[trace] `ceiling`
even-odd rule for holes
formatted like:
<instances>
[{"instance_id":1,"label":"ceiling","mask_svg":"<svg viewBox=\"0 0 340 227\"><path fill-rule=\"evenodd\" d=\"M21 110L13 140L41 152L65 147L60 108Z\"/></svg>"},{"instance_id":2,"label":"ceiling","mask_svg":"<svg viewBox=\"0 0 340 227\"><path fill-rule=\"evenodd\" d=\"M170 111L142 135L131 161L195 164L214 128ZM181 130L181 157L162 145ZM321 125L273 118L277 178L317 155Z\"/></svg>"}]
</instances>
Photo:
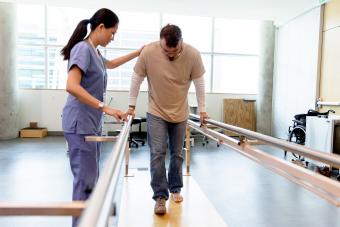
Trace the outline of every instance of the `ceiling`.
<instances>
[{"instance_id":1,"label":"ceiling","mask_svg":"<svg viewBox=\"0 0 340 227\"><path fill-rule=\"evenodd\" d=\"M277 24L281 24L302 13L318 5L319 5L320 0L166 0L95 0L97 1L89 0L6 0L0 0L1 1L25 3L42 3L62 6L85 7L97 8L108 7L114 10L133 11L161 12L191 15L206 16L212 16L242 19L250 19L273 20Z\"/></svg>"}]
</instances>

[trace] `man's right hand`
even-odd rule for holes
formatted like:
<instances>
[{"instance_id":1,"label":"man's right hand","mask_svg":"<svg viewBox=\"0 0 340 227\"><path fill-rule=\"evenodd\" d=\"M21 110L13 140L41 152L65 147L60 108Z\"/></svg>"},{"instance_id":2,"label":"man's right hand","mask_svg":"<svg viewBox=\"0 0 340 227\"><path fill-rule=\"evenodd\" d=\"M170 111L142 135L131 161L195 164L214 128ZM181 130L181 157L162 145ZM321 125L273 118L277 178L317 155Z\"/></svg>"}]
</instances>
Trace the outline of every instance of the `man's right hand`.
<instances>
[{"instance_id":1,"label":"man's right hand","mask_svg":"<svg viewBox=\"0 0 340 227\"><path fill-rule=\"evenodd\" d=\"M130 106L126 112L127 115L131 115L134 119L135 115L135 109L131 107Z\"/></svg>"}]
</instances>

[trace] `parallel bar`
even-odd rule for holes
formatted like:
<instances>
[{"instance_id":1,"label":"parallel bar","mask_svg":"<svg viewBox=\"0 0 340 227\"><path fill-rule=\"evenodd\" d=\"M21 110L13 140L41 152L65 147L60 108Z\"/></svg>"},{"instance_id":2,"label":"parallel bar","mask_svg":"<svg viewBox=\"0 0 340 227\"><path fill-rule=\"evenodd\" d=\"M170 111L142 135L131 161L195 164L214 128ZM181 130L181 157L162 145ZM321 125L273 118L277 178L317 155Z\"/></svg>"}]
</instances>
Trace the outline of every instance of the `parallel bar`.
<instances>
[{"instance_id":1,"label":"parallel bar","mask_svg":"<svg viewBox=\"0 0 340 227\"><path fill-rule=\"evenodd\" d=\"M340 184L333 180L324 176L311 171L299 166L278 158L260 150L254 148L246 142L240 144L237 140L231 139L227 135L219 134L219 140L222 144L227 146L237 151L247 157L272 170L277 173L298 184L302 186L324 199L336 206L340 206ZM213 135L217 132L210 129L202 128L196 123L192 121L189 121L189 126L200 132L205 135Z\"/></svg>"},{"instance_id":2,"label":"parallel bar","mask_svg":"<svg viewBox=\"0 0 340 227\"><path fill-rule=\"evenodd\" d=\"M123 160L125 148L127 145L127 141L132 120L132 116L128 116L128 121L125 123L111 154L104 168L96 186L89 199L88 204L81 216L78 227L107 227L108 220L113 211L114 204L113 199L115 194L116 188L117 183L119 178L119 174Z\"/></svg>"},{"instance_id":3,"label":"parallel bar","mask_svg":"<svg viewBox=\"0 0 340 227\"><path fill-rule=\"evenodd\" d=\"M307 147L290 142L275 138L255 132L249 130L234 126L225 124L211 119L207 119L206 121L211 124L215 125L221 128L226 129L244 136L266 142L268 144L281 148L281 149L291 151L302 156L310 158L314 160L319 161L323 163L329 164L334 167L340 168L340 156L335 154L330 154L323 152L318 151ZM195 119L199 119L199 116L191 114L189 116Z\"/></svg>"},{"instance_id":4,"label":"parallel bar","mask_svg":"<svg viewBox=\"0 0 340 227\"><path fill-rule=\"evenodd\" d=\"M266 167L285 177L290 180L302 186L324 199L336 206L340 206L340 184L334 180L312 171L302 167L273 156L262 151L254 148L249 145L245 145L242 150L241 154L242 153L248 157L252 157L253 160Z\"/></svg>"},{"instance_id":5,"label":"parallel bar","mask_svg":"<svg viewBox=\"0 0 340 227\"><path fill-rule=\"evenodd\" d=\"M317 105L318 107L325 106L340 106L340 102L331 102L317 101Z\"/></svg>"},{"instance_id":6,"label":"parallel bar","mask_svg":"<svg viewBox=\"0 0 340 227\"><path fill-rule=\"evenodd\" d=\"M225 140L229 140L229 141L237 144L239 141L235 139L224 135L214 130L210 129L209 128L200 126L199 124L193 121L189 120L188 123L189 126L199 132L211 139L217 142L220 142Z\"/></svg>"},{"instance_id":7,"label":"parallel bar","mask_svg":"<svg viewBox=\"0 0 340 227\"><path fill-rule=\"evenodd\" d=\"M188 125L186 128L186 146L185 150L186 162L186 175L190 175L190 169L191 153L191 149L190 132L190 128Z\"/></svg>"},{"instance_id":8,"label":"parallel bar","mask_svg":"<svg viewBox=\"0 0 340 227\"><path fill-rule=\"evenodd\" d=\"M86 136L85 139L85 141L90 142L113 142L117 140L118 138L118 136Z\"/></svg>"},{"instance_id":9,"label":"parallel bar","mask_svg":"<svg viewBox=\"0 0 340 227\"><path fill-rule=\"evenodd\" d=\"M0 204L0 215L3 216L28 216L26 215L35 216L33 215L40 216L79 216L85 207L85 202L81 201L75 202L53 203L24 203L2 202Z\"/></svg>"},{"instance_id":10,"label":"parallel bar","mask_svg":"<svg viewBox=\"0 0 340 227\"><path fill-rule=\"evenodd\" d=\"M129 162L130 152L129 143L127 140L125 148L125 177L129 176Z\"/></svg>"}]
</instances>

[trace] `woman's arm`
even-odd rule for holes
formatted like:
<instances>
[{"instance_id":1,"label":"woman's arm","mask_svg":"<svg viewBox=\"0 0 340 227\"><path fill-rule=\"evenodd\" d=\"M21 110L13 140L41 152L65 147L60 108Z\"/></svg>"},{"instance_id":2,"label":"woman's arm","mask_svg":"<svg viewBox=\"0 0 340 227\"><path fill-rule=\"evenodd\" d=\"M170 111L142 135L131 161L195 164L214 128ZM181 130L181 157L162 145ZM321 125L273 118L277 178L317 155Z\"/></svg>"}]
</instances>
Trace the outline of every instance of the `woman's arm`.
<instances>
[{"instance_id":1,"label":"woman's arm","mask_svg":"<svg viewBox=\"0 0 340 227\"><path fill-rule=\"evenodd\" d=\"M106 62L106 66L108 69L112 69L117 67L133 59L134 58L139 56L141 52L144 47L143 45L141 48L128 54Z\"/></svg>"},{"instance_id":2,"label":"woman's arm","mask_svg":"<svg viewBox=\"0 0 340 227\"><path fill-rule=\"evenodd\" d=\"M66 91L75 97L80 101L94 108L99 108L98 103L99 105L100 101L88 93L80 84L81 79L82 75L82 72L79 67L75 66L73 66L69 72L66 87Z\"/></svg>"},{"instance_id":3,"label":"woman's arm","mask_svg":"<svg viewBox=\"0 0 340 227\"><path fill-rule=\"evenodd\" d=\"M110 107L105 105L101 108L100 105L101 101L97 99L87 92L80 84L81 79L82 75L82 72L79 67L75 66L73 66L70 70L68 74L68 77L66 87L66 91L78 99L79 101L92 107L100 110L111 116L115 117L117 120L126 119L126 114L121 111Z\"/></svg>"}]
</instances>

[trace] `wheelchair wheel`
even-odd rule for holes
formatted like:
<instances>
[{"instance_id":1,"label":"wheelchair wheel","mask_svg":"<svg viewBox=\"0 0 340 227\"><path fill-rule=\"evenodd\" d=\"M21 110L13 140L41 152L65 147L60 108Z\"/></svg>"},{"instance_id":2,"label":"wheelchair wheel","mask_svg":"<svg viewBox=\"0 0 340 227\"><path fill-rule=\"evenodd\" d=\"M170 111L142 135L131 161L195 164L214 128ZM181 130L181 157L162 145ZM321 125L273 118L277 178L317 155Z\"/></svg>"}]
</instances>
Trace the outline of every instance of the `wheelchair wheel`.
<instances>
[{"instance_id":1,"label":"wheelchair wheel","mask_svg":"<svg viewBox=\"0 0 340 227\"><path fill-rule=\"evenodd\" d=\"M289 141L297 144L304 145L305 143L305 141L306 131L304 127L300 127L298 126L294 128L293 128L290 133L289 136ZM303 157L297 155L293 153L292 153L294 157L300 159L298 160L303 160Z\"/></svg>"}]
</instances>

